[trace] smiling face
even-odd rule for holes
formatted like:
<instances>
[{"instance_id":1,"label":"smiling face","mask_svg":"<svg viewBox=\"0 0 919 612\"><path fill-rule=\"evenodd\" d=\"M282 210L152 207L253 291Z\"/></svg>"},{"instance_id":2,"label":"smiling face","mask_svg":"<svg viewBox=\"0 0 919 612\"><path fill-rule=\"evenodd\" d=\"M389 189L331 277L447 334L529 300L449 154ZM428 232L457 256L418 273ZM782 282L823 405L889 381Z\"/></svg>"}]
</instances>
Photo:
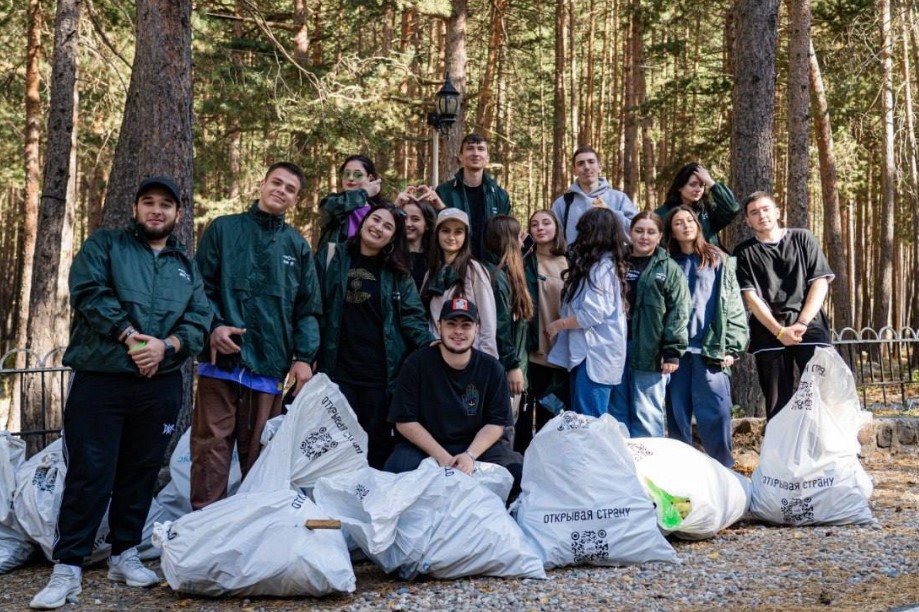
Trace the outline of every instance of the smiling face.
<instances>
[{"instance_id":1,"label":"smiling face","mask_svg":"<svg viewBox=\"0 0 919 612\"><path fill-rule=\"evenodd\" d=\"M557 232L556 224L553 218L545 213L541 212L536 214L531 218L529 229L530 233L533 237L537 245L551 244L555 239Z\"/></svg>"},{"instance_id":2,"label":"smiling face","mask_svg":"<svg viewBox=\"0 0 919 612\"><path fill-rule=\"evenodd\" d=\"M680 244L692 244L696 239L699 233L699 227L693 216L689 211L681 210L672 215L670 227L671 233L674 239Z\"/></svg>"},{"instance_id":3,"label":"smiling face","mask_svg":"<svg viewBox=\"0 0 919 612\"><path fill-rule=\"evenodd\" d=\"M652 254L660 243L661 238L661 234L656 223L652 219L645 218L634 223L630 231L630 236L632 243L632 254L638 257L646 257Z\"/></svg>"},{"instance_id":4,"label":"smiling face","mask_svg":"<svg viewBox=\"0 0 919 612\"><path fill-rule=\"evenodd\" d=\"M768 197L763 197L747 203L745 213L746 223L760 236L767 235L778 227L779 210L774 201Z\"/></svg>"},{"instance_id":5,"label":"smiling face","mask_svg":"<svg viewBox=\"0 0 919 612\"><path fill-rule=\"evenodd\" d=\"M584 152L575 156L574 161L574 171L578 182L582 189L591 189L598 183L601 169L596 153L590 152Z\"/></svg>"},{"instance_id":6,"label":"smiling face","mask_svg":"<svg viewBox=\"0 0 919 612\"><path fill-rule=\"evenodd\" d=\"M460 221L452 219L442 222L437 229L438 243L444 254L446 261L452 261L460 251L466 239L467 227Z\"/></svg>"},{"instance_id":7,"label":"smiling face","mask_svg":"<svg viewBox=\"0 0 919 612\"><path fill-rule=\"evenodd\" d=\"M373 256L377 254L386 246L392 242L396 229L396 223L392 213L385 209L379 208L369 213L362 224L360 234L360 248L362 255Z\"/></svg>"},{"instance_id":8,"label":"smiling face","mask_svg":"<svg viewBox=\"0 0 919 612\"><path fill-rule=\"evenodd\" d=\"M439 321L439 332L441 337L442 347L450 353L461 354L471 350L477 333L477 323L465 317Z\"/></svg>"},{"instance_id":9,"label":"smiling face","mask_svg":"<svg viewBox=\"0 0 919 612\"><path fill-rule=\"evenodd\" d=\"M258 205L260 210L272 215L283 215L289 208L297 203L302 186L298 177L291 172L283 168L276 168L262 181Z\"/></svg>"},{"instance_id":10,"label":"smiling face","mask_svg":"<svg viewBox=\"0 0 919 612\"><path fill-rule=\"evenodd\" d=\"M344 190L349 191L364 188L372 179L367 170L361 162L356 160L353 160L346 163L341 173L341 178Z\"/></svg>"},{"instance_id":11,"label":"smiling face","mask_svg":"<svg viewBox=\"0 0 919 612\"><path fill-rule=\"evenodd\" d=\"M402 207L406 214L405 221L405 231L406 239L410 246L416 247L420 245L426 229L426 224L424 216L420 207L412 202Z\"/></svg>"},{"instance_id":12,"label":"smiling face","mask_svg":"<svg viewBox=\"0 0 919 612\"><path fill-rule=\"evenodd\" d=\"M705 191L705 186L701 179L695 173L689 177L689 180L679 190L681 200L683 205L691 206L701 200Z\"/></svg>"},{"instance_id":13,"label":"smiling face","mask_svg":"<svg viewBox=\"0 0 919 612\"><path fill-rule=\"evenodd\" d=\"M474 171L483 170L487 165L489 161L488 145L484 142L468 142L463 145L459 155L459 160L460 164L465 170Z\"/></svg>"},{"instance_id":14,"label":"smiling face","mask_svg":"<svg viewBox=\"0 0 919 612\"><path fill-rule=\"evenodd\" d=\"M170 192L162 187L152 187L143 193L135 203L133 208L134 218L144 235L151 244L163 242L172 232L180 215L178 206Z\"/></svg>"}]
</instances>

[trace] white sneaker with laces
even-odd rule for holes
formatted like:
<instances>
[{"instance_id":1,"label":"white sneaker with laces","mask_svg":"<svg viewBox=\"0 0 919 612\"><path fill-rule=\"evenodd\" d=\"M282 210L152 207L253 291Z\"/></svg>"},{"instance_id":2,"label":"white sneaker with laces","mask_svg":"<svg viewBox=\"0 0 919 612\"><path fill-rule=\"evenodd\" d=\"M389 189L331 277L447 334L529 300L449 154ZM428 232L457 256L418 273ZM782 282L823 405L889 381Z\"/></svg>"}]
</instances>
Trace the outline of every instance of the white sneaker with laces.
<instances>
[{"instance_id":1,"label":"white sneaker with laces","mask_svg":"<svg viewBox=\"0 0 919 612\"><path fill-rule=\"evenodd\" d=\"M130 587L148 587L156 584L160 581L155 572L145 567L139 558L137 549L133 547L118 555L112 555L108 561L109 569L107 579L126 583Z\"/></svg>"},{"instance_id":2,"label":"white sneaker with laces","mask_svg":"<svg viewBox=\"0 0 919 612\"><path fill-rule=\"evenodd\" d=\"M55 609L63 606L67 603L78 603L78 597L82 590L81 585L82 567L58 563L54 567L50 581L30 602L30 608L34 609L47 610Z\"/></svg>"}]
</instances>

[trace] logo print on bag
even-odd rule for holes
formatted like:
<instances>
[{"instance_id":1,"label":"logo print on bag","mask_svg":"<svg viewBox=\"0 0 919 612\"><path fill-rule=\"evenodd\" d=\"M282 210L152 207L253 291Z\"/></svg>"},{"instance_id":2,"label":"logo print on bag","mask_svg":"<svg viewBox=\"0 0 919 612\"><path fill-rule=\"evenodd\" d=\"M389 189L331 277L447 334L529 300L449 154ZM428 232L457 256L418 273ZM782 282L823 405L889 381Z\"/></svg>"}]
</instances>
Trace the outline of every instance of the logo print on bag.
<instances>
[{"instance_id":1,"label":"logo print on bag","mask_svg":"<svg viewBox=\"0 0 919 612\"><path fill-rule=\"evenodd\" d=\"M49 475L52 467L40 467L35 472L31 484L35 486L40 492L54 492L57 476L57 470L55 470Z\"/></svg>"},{"instance_id":2,"label":"logo print on bag","mask_svg":"<svg viewBox=\"0 0 919 612\"><path fill-rule=\"evenodd\" d=\"M586 419L581 419L577 412L570 411L566 411L562 413L562 424L558 426L557 430L559 431L580 429L587 428L588 425Z\"/></svg>"},{"instance_id":3,"label":"logo print on bag","mask_svg":"<svg viewBox=\"0 0 919 612\"><path fill-rule=\"evenodd\" d=\"M575 564L598 560L607 559L609 555L609 546L606 531L601 529L597 531L589 530L571 532L572 550Z\"/></svg>"},{"instance_id":4,"label":"logo print on bag","mask_svg":"<svg viewBox=\"0 0 919 612\"><path fill-rule=\"evenodd\" d=\"M790 500L784 498L781 500L783 517L783 522L787 524L799 524L805 521L814 521L814 508L809 497L804 498L793 498Z\"/></svg>"},{"instance_id":5,"label":"logo print on bag","mask_svg":"<svg viewBox=\"0 0 919 612\"><path fill-rule=\"evenodd\" d=\"M355 488L354 493L358 500L363 501L370 492L368 488L361 484L358 484Z\"/></svg>"},{"instance_id":6,"label":"logo print on bag","mask_svg":"<svg viewBox=\"0 0 919 612\"><path fill-rule=\"evenodd\" d=\"M633 461L637 462L643 459L652 455L652 452L644 445L640 443L631 442L627 442L633 458Z\"/></svg>"},{"instance_id":7,"label":"logo print on bag","mask_svg":"<svg viewBox=\"0 0 919 612\"><path fill-rule=\"evenodd\" d=\"M792 409L796 410L813 410L813 394L812 383L809 381L803 381L799 384L799 388L794 397Z\"/></svg>"},{"instance_id":8,"label":"logo print on bag","mask_svg":"<svg viewBox=\"0 0 919 612\"><path fill-rule=\"evenodd\" d=\"M333 448L337 447L338 443L332 437L325 427L320 427L319 429L309 434L301 443L299 447L301 451L309 460L313 460L321 456Z\"/></svg>"}]
</instances>

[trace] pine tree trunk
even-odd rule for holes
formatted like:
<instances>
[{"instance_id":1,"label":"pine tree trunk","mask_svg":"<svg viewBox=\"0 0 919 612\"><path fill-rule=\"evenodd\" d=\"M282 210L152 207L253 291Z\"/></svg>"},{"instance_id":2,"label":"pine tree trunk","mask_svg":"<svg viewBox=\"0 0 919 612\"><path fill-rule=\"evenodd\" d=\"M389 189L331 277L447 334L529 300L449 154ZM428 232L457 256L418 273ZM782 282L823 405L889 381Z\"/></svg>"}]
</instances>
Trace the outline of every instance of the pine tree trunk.
<instances>
[{"instance_id":1,"label":"pine tree trunk","mask_svg":"<svg viewBox=\"0 0 919 612\"><path fill-rule=\"evenodd\" d=\"M833 300L833 327L837 330L854 325L849 287L848 259L845 251L843 226L841 218L834 146L830 116L820 68L812 45L810 45L809 61L810 65L809 76L814 108L814 123L819 162L821 186L824 211L824 233L830 267L837 274L830 286Z\"/></svg>"},{"instance_id":2,"label":"pine tree trunk","mask_svg":"<svg viewBox=\"0 0 919 612\"><path fill-rule=\"evenodd\" d=\"M773 150L776 42L778 19L778 0L735 0L732 18L734 27L733 66L734 85L732 94L733 106L731 153L731 183L738 198L743 199L755 190L771 190L773 186ZM764 416L764 404L761 391L756 377L753 359L748 355L735 366L732 382L735 401L751 415ZM734 221L729 242L736 245L750 235L742 213Z\"/></svg>"},{"instance_id":3,"label":"pine tree trunk","mask_svg":"<svg viewBox=\"0 0 919 612\"><path fill-rule=\"evenodd\" d=\"M467 0L452 0L452 14L447 20L447 30L445 48L445 62L446 70L449 74L451 82L462 97L456 121L449 131L445 145L441 150L440 159L440 175L442 180L452 176L457 168L457 155L460 149L460 144L466 132L465 117L465 108L468 103L466 99L467 63L466 37L467 27Z\"/></svg>"},{"instance_id":4,"label":"pine tree trunk","mask_svg":"<svg viewBox=\"0 0 919 612\"><path fill-rule=\"evenodd\" d=\"M909 208L912 212L912 268L912 282L911 303L906 324L914 329L919 329L919 170L917 170L917 148L915 119L911 86L913 76L919 83L919 49L915 35L915 25L913 21L913 2L908 1L903 25L904 31L904 47L903 51L905 91L907 98L906 102L908 125L908 137L910 156L910 174L911 196ZM919 365L919 354L914 358ZM912 66L910 66L910 58L912 54Z\"/></svg>"},{"instance_id":5,"label":"pine tree trunk","mask_svg":"<svg viewBox=\"0 0 919 612\"><path fill-rule=\"evenodd\" d=\"M788 173L786 179L786 210L788 225L793 227L808 228L809 220L808 216L809 198L808 188L809 154L809 113L810 107L809 90L809 62L811 17L810 0L786 0L790 33L788 45L788 89L787 110L788 132Z\"/></svg>"},{"instance_id":6,"label":"pine tree trunk","mask_svg":"<svg viewBox=\"0 0 919 612\"><path fill-rule=\"evenodd\" d=\"M555 74L552 153L552 197L563 194L567 187L567 153L566 149L567 137L567 102L566 98L567 84L566 38L567 32L567 0L556 0L555 7Z\"/></svg>"},{"instance_id":7,"label":"pine tree trunk","mask_svg":"<svg viewBox=\"0 0 919 612\"><path fill-rule=\"evenodd\" d=\"M894 149L894 114L892 56L891 12L890 0L878 0L878 9L881 25L881 47L880 54L882 73L882 92L881 96L883 135L882 207L879 231L880 260L879 260L873 317L873 326L878 329L890 323L893 282L895 186L896 176Z\"/></svg>"},{"instance_id":8,"label":"pine tree trunk","mask_svg":"<svg viewBox=\"0 0 919 612\"><path fill-rule=\"evenodd\" d=\"M633 202L638 189L638 134L637 81L639 77L642 30L640 18L640 0L632 0L631 15L627 49L628 47L626 78L623 111L625 125L624 132L623 157L623 191Z\"/></svg>"}]
</instances>

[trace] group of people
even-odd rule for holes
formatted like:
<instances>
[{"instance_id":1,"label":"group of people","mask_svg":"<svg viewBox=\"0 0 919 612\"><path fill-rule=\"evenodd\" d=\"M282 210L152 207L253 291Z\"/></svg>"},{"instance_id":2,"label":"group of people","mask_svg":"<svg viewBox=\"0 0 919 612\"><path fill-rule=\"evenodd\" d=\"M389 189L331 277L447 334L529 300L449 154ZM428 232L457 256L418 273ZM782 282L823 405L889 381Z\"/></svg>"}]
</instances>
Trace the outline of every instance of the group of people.
<instances>
[{"instance_id":1,"label":"group of people","mask_svg":"<svg viewBox=\"0 0 919 612\"><path fill-rule=\"evenodd\" d=\"M182 206L179 187L168 177L152 177L139 184L129 228L94 232L75 258L71 274L72 332L64 363L75 370L64 414L64 442L68 466L50 582L31 602L32 608L53 609L73 600L81 591L81 567L108 506L112 550L108 578L138 587L158 580L136 555L167 442L174 431L182 395L181 364L197 357L197 388L191 426L191 504L196 511L225 497L234 448L244 477L258 458L262 426L319 371L338 384L368 435L369 465L394 472L413 470L427 457L470 474L477 459L506 466L519 486L524 452L535 432L561 409L616 417L633 437L668 435L691 444L693 418L705 451L726 466L732 465L730 368L745 350L754 353L770 419L792 395L795 372L830 335L822 306L832 274L814 237L805 230L780 228L776 203L762 191L747 197L742 211L755 236L735 249L736 260L721 249L718 234L742 209L729 189L696 163L681 168L658 211L640 211L601 176L600 156L589 146L574 151L575 182L552 205L531 215L524 228L513 215L509 196L488 173L488 143L472 133L462 140L455 177L437 186L408 186L390 202L381 197L381 180L369 158L354 154L339 168L343 190L321 199L321 229L315 252L284 214L301 199L306 177L289 161L271 165L249 210L215 219L202 234L194 260L172 234Z\"/></svg>"}]
</instances>

